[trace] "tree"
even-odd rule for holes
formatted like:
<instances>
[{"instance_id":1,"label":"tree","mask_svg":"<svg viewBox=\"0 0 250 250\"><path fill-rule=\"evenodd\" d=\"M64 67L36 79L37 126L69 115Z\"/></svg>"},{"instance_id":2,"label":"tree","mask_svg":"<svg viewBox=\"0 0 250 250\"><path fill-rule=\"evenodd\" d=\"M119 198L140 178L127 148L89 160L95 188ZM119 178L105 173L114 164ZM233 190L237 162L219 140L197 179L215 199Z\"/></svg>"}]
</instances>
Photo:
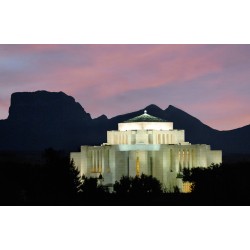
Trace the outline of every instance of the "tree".
<instances>
[{"instance_id":1,"label":"tree","mask_svg":"<svg viewBox=\"0 0 250 250\"><path fill-rule=\"evenodd\" d=\"M101 177L97 178L87 177L83 176L82 180L82 184L80 185L80 189L81 201L91 202L92 203L96 203L103 202L103 199L105 199L109 193L108 189L101 184L97 183L101 180Z\"/></svg>"},{"instance_id":2,"label":"tree","mask_svg":"<svg viewBox=\"0 0 250 250\"><path fill-rule=\"evenodd\" d=\"M183 178L184 181L189 181L193 183L192 188L192 193L195 198L199 203L222 205L229 204L235 205L238 204L249 204L250 200L250 184L249 180L250 168L250 163L246 162L242 163L224 164L218 165L212 165L208 168L194 168L189 171L185 170Z\"/></svg>"},{"instance_id":3,"label":"tree","mask_svg":"<svg viewBox=\"0 0 250 250\"><path fill-rule=\"evenodd\" d=\"M163 193L162 186L161 184L156 178L142 174L141 176L131 177L124 176L119 180L121 181L116 181L114 185L114 190L117 195L128 195L128 194L136 196L147 195L157 195Z\"/></svg>"},{"instance_id":4,"label":"tree","mask_svg":"<svg viewBox=\"0 0 250 250\"><path fill-rule=\"evenodd\" d=\"M63 152L58 151L51 149L47 149L44 153L44 163L39 176L40 180L38 188L40 195L38 199L40 203L39 198L46 202L54 204L68 204L75 201L77 197L81 183L80 180L80 174L75 166L73 161L70 161L69 157L64 155Z\"/></svg>"},{"instance_id":5,"label":"tree","mask_svg":"<svg viewBox=\"0 0 250 250\"><path fill-rule=\"evenodd\" d=\"M132 177L125 176L121 176L123 177L119 180L121 181L115 181L115 183L113 187L115 192L116 193L120 195L125 195L131 192L132 184Z\"/></svg>"},{"instance_id":6,"label":"tree","mask_svg":"<svg viewBox=\"0 0 250 250\"><path fill-rule=\"evenodd\" d=\"M68 182L67 182L69 190L74 194L78 193L80 190L81 182L80 173L78 169L76 167L73 160L72 159L69 163L67 171Z\"/></svg>"}]
</instances>

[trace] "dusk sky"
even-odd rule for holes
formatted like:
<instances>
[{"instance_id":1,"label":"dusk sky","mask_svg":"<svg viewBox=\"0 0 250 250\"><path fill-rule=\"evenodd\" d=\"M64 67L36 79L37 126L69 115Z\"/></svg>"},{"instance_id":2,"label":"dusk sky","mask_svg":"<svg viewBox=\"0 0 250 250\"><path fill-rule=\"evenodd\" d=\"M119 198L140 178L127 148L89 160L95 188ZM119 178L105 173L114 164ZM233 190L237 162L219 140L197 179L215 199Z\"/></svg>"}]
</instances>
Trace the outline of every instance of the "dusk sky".
<instances>
[{"instance_id":1,"label":"dusk sky","mask_svg":"<svg viewBox=\"0 0 250 250\"><path fill-rule=\"evenodd\" d=\"M250 124L250 45L244 45L0 45L0 119L7 119L11 93L18 92L42 90L53 91L62 91L74 97L93 118L104 114L110 117L138 110L143 108L150 104L156 104L164 110L171 104L198 118L204 123L216 129L223 130L232 129Z\"/></svg>"}]
</instances>

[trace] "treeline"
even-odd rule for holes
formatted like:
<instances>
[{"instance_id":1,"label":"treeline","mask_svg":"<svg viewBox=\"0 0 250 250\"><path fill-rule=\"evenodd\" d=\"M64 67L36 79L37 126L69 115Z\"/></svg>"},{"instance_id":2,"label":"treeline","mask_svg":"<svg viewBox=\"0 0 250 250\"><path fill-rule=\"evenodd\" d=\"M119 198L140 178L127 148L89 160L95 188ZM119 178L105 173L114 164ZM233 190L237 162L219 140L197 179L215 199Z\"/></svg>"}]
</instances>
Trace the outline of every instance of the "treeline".
<instances>
[{"instance_id":1,"label":"treeline","mask_svg":"<svg viewBox=\"0 0 250 250\"><path fill-rule=\"evenodd\" d=\"M18 156L17 160L14 153L11 159L11 154L4 158L0 164L0 205L30 205L69 204L76 199L78 180L79 182L78 172L64 155L62 152L55 151L52 149L48 149L43 154L41 163L28 163L20 159Z\"/></svg>"},{"instance_id":2,"label":"treeline","mask_svg":"<svg viewBox=\"0 0 250 250\"><path fill-rule=\"evenodd\" d=\"M130 177L123 177L120 181L115 183L114 188L114 192L110 192L109 188L102 185L103 180L101 175L97 178L80 177L79 171L75 167L73 162L70 162L69 157L64 155L63 152L47 149L43 154L42 162L36 164L18 160L10 155L0 162L0 204L3 205L115 205L138 204L148 204L150 201L155 203L154 200L159 199L160 195L164 193L162 186L159 181L151 176L142 175L134 178Z\"/></svg>"},{"instance_id":3,"label":"treeline","mask_svg":"<svg viewBox=\"0 0 250 250\"><path fill-rule=\"evenodd\" d=\"M192 197L196 204L205 205L250 205L250 162L241 162L239 163L223 163L219 165L213 165L208 168L194 168L190 170L185 168L183 171L183 181L188 181L192 183Z\"/></svg>"},{"instance_id":4,"label":"treeline","mask_svg":"<svg viewBox=\"0 0 250 250\"><path fill-rule=\"evenodd\" d=\"M142 174L140 177L122 177L121 180L116 182L113 187L113 192L110 192L109 188L102 185L103 180L101 175L97 178L80 178L79 173L67 156L62 153L49 148L43 154L43 160L39 163L30 163L18 161L10 158L0 161L0 204L3 205L250 205L250 182L248 181L250 170L250 163L240 163L216 165L206 168L184 169L183 174L183 180L192 183L192 193L185 194L177 192L171 193L167 192L156 178Z\"/></svg>"}]
</instances>

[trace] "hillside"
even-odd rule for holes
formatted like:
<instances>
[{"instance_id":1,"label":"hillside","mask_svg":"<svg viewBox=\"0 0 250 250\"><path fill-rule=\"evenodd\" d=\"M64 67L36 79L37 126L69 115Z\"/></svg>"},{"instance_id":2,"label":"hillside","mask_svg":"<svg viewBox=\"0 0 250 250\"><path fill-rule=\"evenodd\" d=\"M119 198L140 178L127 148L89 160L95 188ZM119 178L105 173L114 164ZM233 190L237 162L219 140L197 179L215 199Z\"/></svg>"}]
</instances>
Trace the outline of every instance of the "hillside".
<instances>
[{"instance_id":1,"label":"hillside","mask_svg":"<svg viewBox=\"0 0 250 250\"><path fill-rule=\"evenodd\" d=\"M108 119L105 115L92 119L90 114L86 112L82 106L72 97L60 92L37 91L35 92L14 93L11 97L11 104L9 110L9 117L5 120L0 120L0 150L43 150L49 147L66 150L78 150L81 145L98 145L106 141L106 130L116 130L119 123L138 115L142 114L145 109L152 115L173 122L176 129L185 129L186 140L194 144L201 144L203 143L211 145L212 149L222 149L224 153L245 154L250 152L250 125L240 128L228 131L218 131L202 123L201 121L187 113L171 105L164 110L153 104L131 113L121 115Z\"/></svg>"}]
</instances>

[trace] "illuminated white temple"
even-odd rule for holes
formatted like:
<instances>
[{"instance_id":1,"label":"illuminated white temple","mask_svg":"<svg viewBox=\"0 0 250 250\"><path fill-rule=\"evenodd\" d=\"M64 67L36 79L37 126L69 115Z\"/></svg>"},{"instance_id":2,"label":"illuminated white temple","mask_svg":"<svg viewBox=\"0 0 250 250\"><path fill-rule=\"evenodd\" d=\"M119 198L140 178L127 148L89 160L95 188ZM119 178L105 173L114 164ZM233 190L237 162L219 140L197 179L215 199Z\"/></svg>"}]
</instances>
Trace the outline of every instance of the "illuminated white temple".
<instances>
[{"instance_id":1,"label":"illuminated white temple","mask_svg":"<svg viewBox=\"0 0 250 250\"><path fill-rule=\"evenodd\" d=\"M107 142L99 146L81 146L81 152L75 153L71 153L71 159L73 159L81 175L97 177L101 174L104 179L102 184L111 186L115 181L119 181L122 176L134 176L143 174L155 176L163 185L167 190L171 191L177 186L181 191L185 191L181 177L183 168L208 167L213 163L218 164L222 162L222 151L216 150L211 150L209 145L201 144L193 145L185 141L185 137L184 130L173 130L173 122L168 122L159 118L150 115L144 110L144 114L118 124L118 131L107 131Z\"/></svg>"}]
</instances>

